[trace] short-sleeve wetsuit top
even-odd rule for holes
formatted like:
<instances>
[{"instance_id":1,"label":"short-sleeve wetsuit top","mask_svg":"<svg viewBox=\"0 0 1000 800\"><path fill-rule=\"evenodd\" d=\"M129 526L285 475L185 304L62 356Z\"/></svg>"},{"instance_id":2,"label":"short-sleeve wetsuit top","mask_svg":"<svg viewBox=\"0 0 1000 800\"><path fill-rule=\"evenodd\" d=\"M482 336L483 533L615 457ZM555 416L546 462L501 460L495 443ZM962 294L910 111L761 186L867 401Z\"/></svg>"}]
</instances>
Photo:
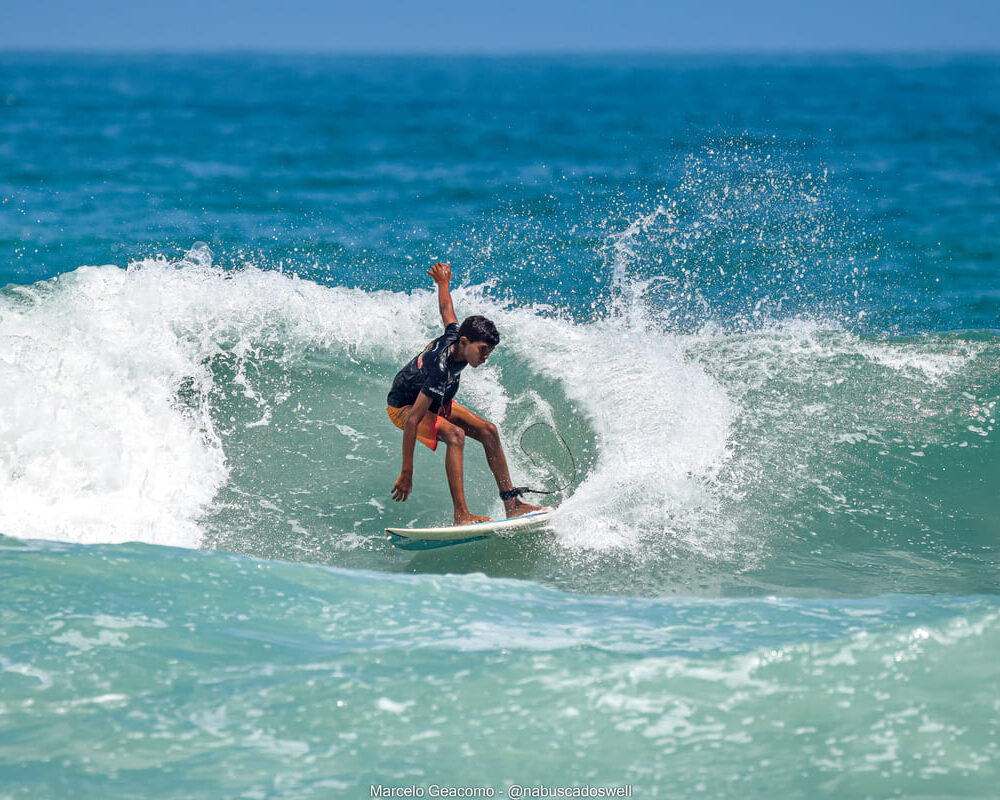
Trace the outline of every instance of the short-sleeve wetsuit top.
<instances>
[{"instance_id":1,"label":"short-sleeve wetsuit top","mask_svg":"<svg viewBox=\"0 0 1000 800\"><path fill-rule=\"evenodd\" d=\"M448 406L458 390L460 372L467 364L454 361L450 348L458 340L459 324L452 323L446 326L444 334L433 340L396 375L387 398L387 405L398 408L414 404L421 390L431 398L430 412L437 413L442 405Z\"/></svg>"}]
</instances>

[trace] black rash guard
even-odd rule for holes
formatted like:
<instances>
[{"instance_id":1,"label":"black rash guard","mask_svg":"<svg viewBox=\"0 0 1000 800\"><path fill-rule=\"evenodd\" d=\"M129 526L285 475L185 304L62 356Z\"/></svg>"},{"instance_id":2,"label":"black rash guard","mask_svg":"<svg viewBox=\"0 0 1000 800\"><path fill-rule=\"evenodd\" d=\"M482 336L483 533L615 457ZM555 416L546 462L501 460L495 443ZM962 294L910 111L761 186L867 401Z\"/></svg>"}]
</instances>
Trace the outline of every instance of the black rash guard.
<instances>
[{"instance_id":1,"label":"black rash guard","mask_svg":"<svg viewBox=\"0 0 1000 800\"><path fill-rule=\"evenodd\" d=\"M467 364L455 362L451 354L451 347L458 340L459 324L453 323L446 326L444 334L428 343L423 352L414 358L396 375L386 401L389 406L399 408L414 404L420 391L431 398L430 411L436 414L443 404L446 408L458 390L460 372Z\"/></svg>"}]
</instances>

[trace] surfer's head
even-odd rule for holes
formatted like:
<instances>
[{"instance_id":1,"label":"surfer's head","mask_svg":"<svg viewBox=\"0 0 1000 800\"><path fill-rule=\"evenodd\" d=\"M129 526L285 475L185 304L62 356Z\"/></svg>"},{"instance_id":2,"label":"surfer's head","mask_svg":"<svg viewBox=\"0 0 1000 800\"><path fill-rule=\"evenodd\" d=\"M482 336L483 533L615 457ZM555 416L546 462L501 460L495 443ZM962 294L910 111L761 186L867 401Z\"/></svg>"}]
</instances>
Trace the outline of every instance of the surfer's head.
<instances>
[{"instance_id":1,"label":"surfer's head","mask_svg":"<svg viewBox=\"0 0 1000 800\"><path fill-rule=\"evenodd\" d=\"M456 360L460 362L466 362L474 368L484 364L500 340L500 336L493 322L485 317L477 315L467 317L462 323L458 333L458 339L454 346L453 353Z\"/></svg>"}]
</instances>

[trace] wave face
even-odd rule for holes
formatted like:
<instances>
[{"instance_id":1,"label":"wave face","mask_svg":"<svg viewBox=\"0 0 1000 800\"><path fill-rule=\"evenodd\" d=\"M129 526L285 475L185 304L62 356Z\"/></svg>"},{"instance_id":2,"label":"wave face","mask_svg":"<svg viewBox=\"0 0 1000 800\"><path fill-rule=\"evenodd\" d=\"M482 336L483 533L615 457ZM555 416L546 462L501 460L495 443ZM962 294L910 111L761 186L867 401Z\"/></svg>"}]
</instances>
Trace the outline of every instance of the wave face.
<instances>
[{"instance_id":1,"label":"wave face","mask_svg":"<svg viewBox=\"0 0 1000 800\"><path fill-rule=\"evenodd\" d=\"M995 422L1000 342L994 334L939 334L905 338L861 335L814 321L774 323L748 331L671 332L654 306L637 305L580 323L545 308L497 303L482 286L458 290L455 302L494 317L505 337L491 364L463 376L462 400L500 425L515 473L534 484L564 485L553 535L496 562L492 552L429 558L432 569L486 569L491 573L544 580L576 591L719 594L768 591L868 594L881 591L994 592L991 488L997 480ZM262 556L370 568L413 568L414 561L388 549L379 532L389 523L439 524L450 506L440 458L418 453L416 494L403 507L386 500L399 460L399 435L384 413L384 395L395 371L436 328L436 306L430 292L374 292L327 286L260 268L220 270L203 247L176 263L155 258L120 268L82 268L50 282L5 291L0 335L7 345L1 363L12 391L4 399L4 496L0 527L10 535L85 543L136 541L192 547L211 546ZM484 514L501 512L485 461L473 444L468 460L470 502Z\"/></svg>"}]
</instances>

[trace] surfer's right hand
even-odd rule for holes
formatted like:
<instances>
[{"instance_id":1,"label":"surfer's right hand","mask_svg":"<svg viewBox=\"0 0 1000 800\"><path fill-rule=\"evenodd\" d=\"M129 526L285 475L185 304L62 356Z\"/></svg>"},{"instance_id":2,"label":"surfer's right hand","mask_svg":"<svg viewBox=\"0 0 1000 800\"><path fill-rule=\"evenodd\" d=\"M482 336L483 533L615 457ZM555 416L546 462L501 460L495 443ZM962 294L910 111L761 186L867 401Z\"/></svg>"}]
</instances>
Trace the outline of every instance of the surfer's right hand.
<instances>
[{"instance_id":1,"label":"surfer's right hand","mask_svg":"<svg viewBox=\"0 0 1000 800\"><path fill-rule=\"evenodd\" d=\"M401 472L392 489L392 497L396 502L405 501L412 491L412 473Z\"/></svg>"}]
</instances>

